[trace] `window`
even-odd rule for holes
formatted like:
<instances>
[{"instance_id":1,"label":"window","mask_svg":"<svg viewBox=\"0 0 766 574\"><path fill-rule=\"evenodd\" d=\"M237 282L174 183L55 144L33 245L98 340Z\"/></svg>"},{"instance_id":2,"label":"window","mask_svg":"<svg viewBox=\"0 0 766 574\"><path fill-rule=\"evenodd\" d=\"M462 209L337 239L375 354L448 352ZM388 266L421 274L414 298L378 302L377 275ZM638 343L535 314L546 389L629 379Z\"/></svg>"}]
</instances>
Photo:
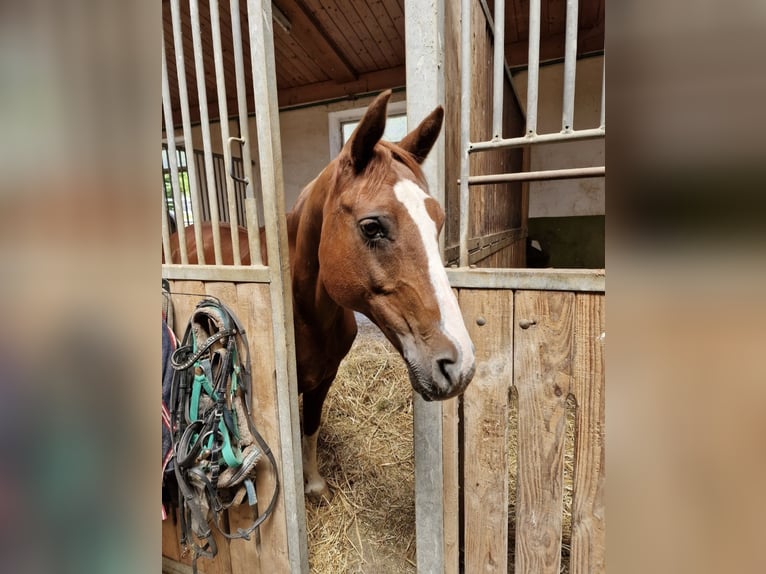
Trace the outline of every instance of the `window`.
<instances>
[{"instance_id":1,"label":"window","mask_svg":"<svg viewBox=\"0 0 766 574\"><path fill-rule=\"evenodd\" d=\"M179 185L182 205L179 210L183 216L183 225L186 226L193 224L193 218L191 206L191 200L188 171L188 167L186 151L183 147L178 146L176 149ZM171 177L167 144L163 143L162 148L162 166L165 198L168 214L172 221L177 224L178 222L177 210L175 205L171 181Z\"/></svg>"},{"instance_id":2,"label":"window","mask_svg":"<svg viewBox=\"0 0 766 574\"><path fill-rule=\"evenodd\" d=\"M330 137L330 159L334 159L353 132L367 108L364 107L328 113ZM382 138L388 141L395 142L399 141L407 134L406 103L402 101L389 103L387 125Z\"/></svg>"}]
</instances>

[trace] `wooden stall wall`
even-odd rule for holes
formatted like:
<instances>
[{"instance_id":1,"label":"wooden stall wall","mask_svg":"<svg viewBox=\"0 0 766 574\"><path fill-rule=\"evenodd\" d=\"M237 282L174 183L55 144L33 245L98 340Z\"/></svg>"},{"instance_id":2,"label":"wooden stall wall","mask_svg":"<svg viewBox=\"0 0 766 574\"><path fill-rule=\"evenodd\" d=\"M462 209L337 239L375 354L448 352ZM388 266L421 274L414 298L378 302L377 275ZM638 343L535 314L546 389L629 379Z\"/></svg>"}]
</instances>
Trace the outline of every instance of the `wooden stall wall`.
<instances>
[{"instance_id":1,"label":"wooden stall wall","mask_svg":"<svg viewBox=\"0 0 766 574\"><path fill-rule=\"evenodd\" d=\"M470 262L478 267L523 267L526 263L526 204L523 200L522 183L508 183L470 187L469 236L473 241L468 250L473 252ZM447 217L445 233L446 256L447 262L456 262L458 255L459 221L459 186L461 150L460 145L460 2L446 2L445 9L445 85L449 86L445 98L445 127L446 181L445 200ZM472 11L472 62L471 141L484 141L492 138L492 88L493 33L481 7L477 2ZM524 149L514 149L478 153L471 156L471 175L479 175L521 171L524 158ZM504 93L503 138L524 135L525 120L507 78L504 75Z\"/></svg>"},{"instance_id":2,"label":"wooden stall wall","mask_svg":"<svg viewBox=\"0 0 766 574\"><path fill-rule=\"evenodd\" d=\"M279 430L272 329L263 327L271 325L271 305L268 284L188 281L170 281L174 310L174 324L177 336L181 337L193 310L202 297L195 294L206 294L218 297L236 314L246 332L251 355L252 381L252 409L255 425L274 453L279 468L281 466L282 454ZM227 540L219 533L215 535L219 550L218 555L214 560L202 558L198 560L199 571L206 574L268 574L291 571L288 559L287 524L283 502L281 494L272 514L260 527L257 535L251 536L251 540ZM172 513L163 523L163 572L190 572L191 552L184 553L179 546L179 532ZM274 473L265 457L259 464L256 485L259 511L264 511L271 499L274 487ZM251 519L250 509L245 506L228 512L229 528L246 527Z\"/></svg>"},{"instance_id":3,"label":"wooden stall wall","mask_svg":"<svg viewBox=\"0 0 766 574\"><path fill-rule=\"evenodd\" d=\"M454 557L450 571L538 574L588 574L605 572L604 526L604 354L605 333L603 293L460 289L459 302L476 348L477 374L463 397L459 449L445 450L445 468L462 468L462 521L459 568ZM565 451L573 457L572 472L564 473ZM564 490L571 492L571 503L564 505Z\"/></svg>"}]
</instances>

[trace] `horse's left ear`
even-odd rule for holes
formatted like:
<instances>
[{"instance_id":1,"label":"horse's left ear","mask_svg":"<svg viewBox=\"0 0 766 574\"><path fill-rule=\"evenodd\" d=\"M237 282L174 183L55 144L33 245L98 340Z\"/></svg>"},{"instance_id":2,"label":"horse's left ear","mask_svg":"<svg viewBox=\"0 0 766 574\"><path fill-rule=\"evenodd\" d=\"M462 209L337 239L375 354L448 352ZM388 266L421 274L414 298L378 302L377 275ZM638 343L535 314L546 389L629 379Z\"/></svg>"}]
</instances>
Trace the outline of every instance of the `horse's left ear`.
<instances>
[{"instance_id":1,"label":"horse's left ear","mask_svg":"<svg viewBox=\"0 0 766 574\"><path fill-rule=\"evenodd\" d=\"M350 138L348 143L351 160L356 172L361 173L374 155L375 146L381 138L385 130L387 105L392 94L392 90L386 90L379 95L369 106Z\"/></svg>"},{"instance_id":2,"label":"horse's left ear","mask_svg":"<svg viewBox=\"0 0 766 574\"><path fill-rule=\"evenodd\" d=\"M430 114L412 131L401 140L398 145L410 153L418 163L422 163L426 158L433 146L439 135L443 120L444 112L442 106L439 106Z\"/></svg>"}]
</instances>

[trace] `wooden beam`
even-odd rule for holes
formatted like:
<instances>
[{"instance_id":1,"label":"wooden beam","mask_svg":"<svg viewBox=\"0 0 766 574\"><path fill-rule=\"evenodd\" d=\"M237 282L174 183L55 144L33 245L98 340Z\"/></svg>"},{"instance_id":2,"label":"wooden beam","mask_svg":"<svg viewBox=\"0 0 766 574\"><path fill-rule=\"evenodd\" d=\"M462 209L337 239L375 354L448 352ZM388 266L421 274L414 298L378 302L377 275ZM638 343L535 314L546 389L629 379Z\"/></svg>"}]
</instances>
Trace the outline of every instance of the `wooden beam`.
<instances>
[{"instance_id":1,"label":"wooden beam","mask_svg":"<svg viewBox=\"0 0 766 574\"><path fill-rule=\"evenodd\" d=\"M602 24L598 27L578 30L577 49L578 56L588 53L602 51L604 47L604 28ZM557 34L549 36L541 37L540 54L540 61L542 62L564 58L565 34ZM528 41L525 39L521 41L509 42L505 43L506 60L510 68L523 68L527 66L528 54Z\"/></svg>"},{"instance_id":2,"label":"wooden beam","mask_svg":"<svg viewBox=\"0 0 766 574\"><path fill-rule=\"evenodd\" d=\"M323 70L336 82L348 82L356 79L358 74L347 60L342 52L326 34L321 25L305 7L300 0L281 0L275 3L288 19L291 25L290 35Z\"/></svg>"},{"instance_id":3,"label":"wooden beam","mask_svg":"<svg viewBox=\"0 0 766 574\"><path fill-rule=\"evenodd\" d=\"M298 105L318 102L331 99L367 93L385 89L402 87L406 85L406 71L404 66L396 67L363 74L355 80L343 83L328 81L298 87L282 89L278 91L279 108L283 108Z\"/></svg>"}]
</instances>

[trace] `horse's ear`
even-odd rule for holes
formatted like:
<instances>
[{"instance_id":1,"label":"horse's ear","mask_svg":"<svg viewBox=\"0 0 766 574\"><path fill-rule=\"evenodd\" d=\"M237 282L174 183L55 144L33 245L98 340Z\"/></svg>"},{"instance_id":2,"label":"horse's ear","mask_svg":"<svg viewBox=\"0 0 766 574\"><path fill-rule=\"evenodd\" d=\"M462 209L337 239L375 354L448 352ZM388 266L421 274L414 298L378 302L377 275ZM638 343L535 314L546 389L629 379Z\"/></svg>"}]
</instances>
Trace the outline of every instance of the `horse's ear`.
<instances>
[{"instance_id":1,"label":"horse's ear","mask_svg":"<svg viewBox=\"0 0 766 574\"><path fill-rule=\"evenodd\" d=\"M438 106L412 131L401 140L398 145L410 153L418 163L422 163L425 159L432 148L439 135L443 120L444 112L442 106Z\"/></svg>"},{"instance_id":2,"label":"horse's ear","mask_svg":"<svg viewBox=\"0 0 766 574\"><path fill-rule=\"evenodd\" d=\"M352 134L347 144L354 169L357 173L362 172L373 156L375 146L381 138L385 130L387 105L388 101L392 94L391 90L385 90L371 103Z\"/></svg>"}]
</instances>

